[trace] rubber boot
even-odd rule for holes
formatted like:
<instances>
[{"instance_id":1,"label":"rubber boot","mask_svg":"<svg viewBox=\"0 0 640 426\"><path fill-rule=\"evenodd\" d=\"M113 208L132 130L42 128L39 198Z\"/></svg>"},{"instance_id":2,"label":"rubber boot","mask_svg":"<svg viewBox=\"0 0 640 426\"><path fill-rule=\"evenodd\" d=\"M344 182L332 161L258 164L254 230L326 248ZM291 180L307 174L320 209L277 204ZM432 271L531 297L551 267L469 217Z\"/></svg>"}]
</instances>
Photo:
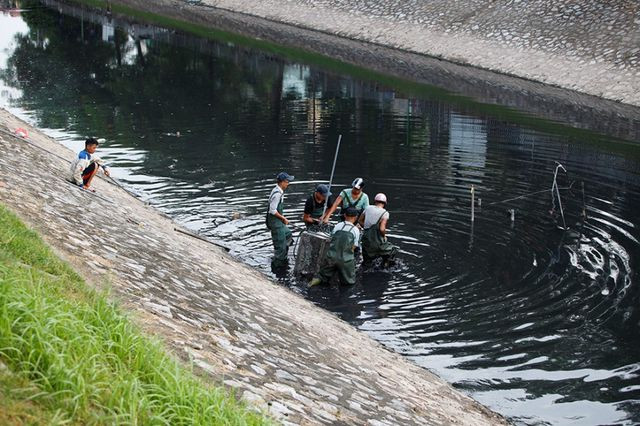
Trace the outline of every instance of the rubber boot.
<instances>
[{"instance_id":1,"label":"rubber boot","mask_svg":"<svg viewBox=\"0 0 640 426\"><path fill-rule=\"evenodd\" d=\"M322 284L323 282L321 278L316 277L314 278L313 278L309 284L309 287L311 287Z\"/></svg>"}]
</instances>

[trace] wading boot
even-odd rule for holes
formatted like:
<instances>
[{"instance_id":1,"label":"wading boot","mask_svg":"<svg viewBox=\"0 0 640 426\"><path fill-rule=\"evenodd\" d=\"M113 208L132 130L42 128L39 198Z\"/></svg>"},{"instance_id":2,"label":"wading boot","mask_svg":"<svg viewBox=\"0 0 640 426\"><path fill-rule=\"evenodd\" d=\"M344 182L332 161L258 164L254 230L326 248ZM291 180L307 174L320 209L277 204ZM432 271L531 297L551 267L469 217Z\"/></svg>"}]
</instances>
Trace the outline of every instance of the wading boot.
<instances>
[{"instance_id":1,"label":"wading boot","mask_svg":"<svg viewBox=\"0 0 640 426\"><path fill-rule=\"evenodd\" d=\"M309 284L309 287L311 287L322 284L322 282L323 282L321 278L316 278L318 277L314 278L313 278Z\"/></svg>"}]
</instances>

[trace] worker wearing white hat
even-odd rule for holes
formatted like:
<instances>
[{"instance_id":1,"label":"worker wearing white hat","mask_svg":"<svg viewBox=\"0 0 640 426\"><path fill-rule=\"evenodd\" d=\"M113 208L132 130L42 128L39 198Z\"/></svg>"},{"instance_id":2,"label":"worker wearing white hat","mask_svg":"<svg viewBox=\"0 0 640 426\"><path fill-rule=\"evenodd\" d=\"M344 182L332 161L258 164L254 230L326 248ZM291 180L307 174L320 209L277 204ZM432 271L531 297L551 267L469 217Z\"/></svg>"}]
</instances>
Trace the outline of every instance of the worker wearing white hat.
<instances>
[{"instance_id":1,"label":"worker wearing white hat","mask_svg":"<svg viewBox=\"0 0 640 426\"><path fill-rule=\"evenodd\" d=\"M386 209L387 201L386 195L382 193L378 193L374 199L374 204L366 208L360 218L360 223L364 229L362 240L362 244L363 260L365 264L369 263L378 257L382 257L384 266L387 267L393 261L399 249L388 241L386 235L389 213Z\"/></svg>"},{"instance_id":2,"label":"worker wearing white hat","mask_svg":"<svg viewBox=\"0 0 640 426\"><path fill-rule=\"evenodd\" d=\"M322 223L328 223L331 216L336 210L339 207L341 207L341 215L343 221L345 218L344 213L347 208L351 207L356 209L358 215L358 219L366 207L369 206L369 199L366 193L363 192L364 182L363 178L356 178L352 183L352 187L343 190L336 198L332 206L329 207L322 219Z\"/></svg>"}]
</instances>

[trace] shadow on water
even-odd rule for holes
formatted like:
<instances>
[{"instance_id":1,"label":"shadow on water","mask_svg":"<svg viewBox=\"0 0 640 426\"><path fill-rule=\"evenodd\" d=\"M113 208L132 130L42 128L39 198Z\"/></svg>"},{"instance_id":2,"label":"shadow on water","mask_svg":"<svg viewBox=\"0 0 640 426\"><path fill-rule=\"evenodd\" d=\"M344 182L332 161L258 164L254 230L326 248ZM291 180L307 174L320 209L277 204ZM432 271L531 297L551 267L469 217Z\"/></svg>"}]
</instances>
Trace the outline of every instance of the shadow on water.
<instances>
[{"instance_id":1,"label":"shadow on water","mask_svg":"<svg viewBox=\"0 0 640 426\"><path fill-rule=\"evenodd\" d=\"M297 177L285 194L285 214L300 227L304 202L318 182L327 182L338 134L344 135L334 181L340 190L357 176L364 176L366 193L384 192L389 196L390 240L400 247L400 263L394 271L364 270L355 286L311 288L287 274L279 282L361 329L391 349L426 367L517 423L640 423L640 291L638 287L640 180L640 145L572 127L518 114L506 115L455 94L437 95L442 91L389 87L375 80L363 80L221 41L198 39L175 31L88 15L83 19L34 5L20 12L15 9L0 13L0 104L44 129L74 151L82 147L82 135L99 135L108 141L100 148L117 178L133 191L192 230L224 242L234 256L268 274L272 248L264 222L267 198L277 172L286 170ZM558 176L564 219L570 230L563 231L558 200L550 192L557 160L569 171ZM474 184L477 200L473 228L470 222L470 188Z\"/></svg>"}]
</instances>

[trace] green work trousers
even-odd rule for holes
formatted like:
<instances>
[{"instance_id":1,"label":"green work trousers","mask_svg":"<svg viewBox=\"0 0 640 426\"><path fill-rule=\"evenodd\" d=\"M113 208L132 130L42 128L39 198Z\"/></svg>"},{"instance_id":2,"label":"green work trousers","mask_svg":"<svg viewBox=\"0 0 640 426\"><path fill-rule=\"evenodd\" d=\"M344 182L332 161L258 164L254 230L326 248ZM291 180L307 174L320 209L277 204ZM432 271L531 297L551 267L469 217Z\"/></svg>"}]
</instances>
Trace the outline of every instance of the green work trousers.
<instances>
[{"instance_id":1,"label":"green work trousers","mask_svg":"<svg viewBox=\"0 0 640 426\"><path fill-rule=\"evenodd\" d=\"M375 225L364 231L362 242L363 259L366 261L370 261L378 257L382 257L385 259L393 259L397 253L398 248L392 244L384 237L382 235L377 225Z\"/></svg>"},{"instance_id":2,"label":"green work trousers","mask_svg":"<svg viewBox=\"0 0 640 426\"><path fill-rule=\"evenodd\" d=\"M288 249L292 236L291 230L279 220L276 217L275 220L270 221L269 226L271 233L274 250L274 258L271 266L278 267L286 266L288 261Z\"/></svg>"},{"instance_id":3,"label":"green work trousers","mask_svg":"<svg viewBox=\"0 0 640 426\"><path fill-rule=\"evenodd\" d=\"M341 283L343 284L354 285L356 281L356 267L354 259L344 261L328 258L325 259L320 269L318 274L322 281L326 283L330 281L335 273L337 272Z\"/></svg>"},{"instance_id":4,"label":"green work trousers","mask_svg":"<svg viewBox=\"0 0 640 426\"><path fill-rule=\"evenodd\" d=\"M352 233L346 230L339 230L333 234L330 246L318 274L320 279L324 282L329 282L337 271L341 283L351 285L355 284L356 278L356 268L353 248L356 242Z\"/></svg>"}]
</instances>

